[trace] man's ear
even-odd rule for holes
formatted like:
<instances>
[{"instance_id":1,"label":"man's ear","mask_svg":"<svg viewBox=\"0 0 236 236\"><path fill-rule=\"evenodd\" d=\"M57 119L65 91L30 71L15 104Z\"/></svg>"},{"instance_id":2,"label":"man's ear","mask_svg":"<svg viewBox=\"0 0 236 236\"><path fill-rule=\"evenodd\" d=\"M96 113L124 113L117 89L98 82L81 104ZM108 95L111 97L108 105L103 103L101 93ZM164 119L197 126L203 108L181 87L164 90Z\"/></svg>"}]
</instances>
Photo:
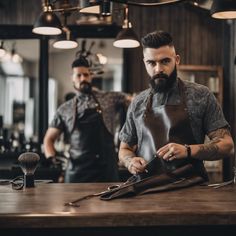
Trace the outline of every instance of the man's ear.
<instances>
[{"instance_id":1,"label":"man's ear","mask_svg":"<svg viewBox=\"0 0 236 236\"><path fill-rule=\"evenodd\" d=\"M180 63L180 55L177 54L176 57L176 65L179 65Z\"/></svg>"}]
</instances>

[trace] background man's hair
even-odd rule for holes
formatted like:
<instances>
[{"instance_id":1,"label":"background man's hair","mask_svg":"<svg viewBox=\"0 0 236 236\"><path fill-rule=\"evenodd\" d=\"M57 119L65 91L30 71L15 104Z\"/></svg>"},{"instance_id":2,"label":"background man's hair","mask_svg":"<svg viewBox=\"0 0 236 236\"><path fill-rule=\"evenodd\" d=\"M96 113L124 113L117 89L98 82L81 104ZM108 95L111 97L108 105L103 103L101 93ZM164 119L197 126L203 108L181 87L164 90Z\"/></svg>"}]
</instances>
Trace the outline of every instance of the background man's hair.
<instances>
[{"instance_id":1,"label":"background man's hair","mask_svg":"<svg viewBox=\"0 0 236 236\"><path fill-rule=\"evenodd\" d=\"M173 41L172 37L169 33L162 31L154 31L144 36L141 40L143 48L159 48L163 46L173 46Z\"/></svg>"},{"instance_id":2,"label":"background man's hair","mask_svg":"<svg viewBox=\"0 0 236 236\"><path fill-rule=\"evenodd\" d=\"M80 57L75 59L72 64L72 66L71 64L72 68L79 67L89 67L89 62L88 61L84 56L80 56Z\"/></svg>"}]
</instances>

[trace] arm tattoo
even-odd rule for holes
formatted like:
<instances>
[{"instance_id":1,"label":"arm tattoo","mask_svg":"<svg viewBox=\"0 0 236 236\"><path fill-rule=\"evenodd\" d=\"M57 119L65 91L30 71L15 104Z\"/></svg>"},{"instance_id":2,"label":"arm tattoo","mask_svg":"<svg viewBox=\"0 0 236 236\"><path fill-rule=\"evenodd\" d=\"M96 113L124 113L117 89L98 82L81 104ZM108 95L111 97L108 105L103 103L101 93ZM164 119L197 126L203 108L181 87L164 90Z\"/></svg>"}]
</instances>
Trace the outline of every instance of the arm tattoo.
<instances>
[{"instance_id":1,"label":"arm tattoo","mask_svg":"<svg viewBox=\"0 0 236 236\"><path fill-rule=\"evenodd\" d=\"M210 139L210 141L204 144L200 144L198 153L196 154L196 158L202 160L212 161L221 159L224 156L219 153L219 147L216 145L225 137L223 136L227 135L231 136L230 132L228 129L224 128L213 131L207 135Z\"/></svg>"}]
</instances>

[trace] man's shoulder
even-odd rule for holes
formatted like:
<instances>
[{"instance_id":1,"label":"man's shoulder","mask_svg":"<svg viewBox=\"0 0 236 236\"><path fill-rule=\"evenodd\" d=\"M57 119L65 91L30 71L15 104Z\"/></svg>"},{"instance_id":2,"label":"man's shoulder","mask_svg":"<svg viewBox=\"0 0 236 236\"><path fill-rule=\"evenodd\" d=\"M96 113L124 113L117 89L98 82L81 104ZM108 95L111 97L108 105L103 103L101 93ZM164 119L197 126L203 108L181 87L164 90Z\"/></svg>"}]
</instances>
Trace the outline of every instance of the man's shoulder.
<instances>
[{"instance_id":1,"label":"man's shoulder","mask_svg":"<svg viewBox=\"0 0 236 236\"><path fill-rule=\"evenodd\" d=\"M210 91L208 87L202 84L197 83L184 80L182 80L185 86L187 94L190 94L198 96L202 96L206 95L210 93Z\"/></svg>"},{"instance_id":2,"label":"man's shoulder","mask_svg":"<svg viewBox=\"0 0 236 236\"><path fill-rule=\"evenodd\" d=\"M151 89L149 88L147 89L142 91L137 94L134 98L132 102L132 106L135 107L139 106L145 102L147 98L150 93Z\"/></svg>"},{"instance_id":3,"label":"man's shoulder","mask_svg":"<svg viewBox=\"0 0 236 236\"><path fill-rule=\"evenodd\" d=\"M63 103L59 106L57 110L59 113L63 112L64 114L64 112L72 109L74 102L73 103L74 99L73 98Z\"/></svg>"}]
</instances>

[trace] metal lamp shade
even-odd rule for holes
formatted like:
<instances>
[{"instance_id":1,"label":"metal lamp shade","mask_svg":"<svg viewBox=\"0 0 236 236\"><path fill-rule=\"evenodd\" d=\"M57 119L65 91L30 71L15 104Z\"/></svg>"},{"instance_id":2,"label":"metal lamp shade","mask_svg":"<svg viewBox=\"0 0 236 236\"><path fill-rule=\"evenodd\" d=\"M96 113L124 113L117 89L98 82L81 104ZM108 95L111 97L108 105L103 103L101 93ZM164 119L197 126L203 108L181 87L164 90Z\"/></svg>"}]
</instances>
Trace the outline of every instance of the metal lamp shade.
<instances>
[{"instance_id":1,"label":"metal lamp shade","mask_svg":"<svg viewBox=\"0 0 236 236\"><path fill-rule=\"evenodd\" d=\"M79 2L80 8L81 6L80 13L96 14L100 14L100 8L101 0L95 0L91 1L87 0L80 0Z\"/></svg>"},{"instance_id":2,"label":"metal lamp shade","mask_svg":"<svg viewBox=\"0 0 236 236\"><path fill-rule=\"evenodd\" d=\"M53 47L55 48L62 49L72 49L77 47L78 45L77 40L76 42L72 35L70 30L67 27L64 31L63 29L63 33L57 37L57 40L53 43Z\"/></svg>"},{"instance_id":3,"label":"metal lamp shade","mask_svg":"<svg viewBox=\"0 0 236 236\"><path fill-rule=\"evenodd\" d=\"M62 33L61 27L62 28L60 21L56 14L50 11L51 12L47 11L46 12L42 12L34 24L33 33L45 35L58 35Z\"/></svg>"},{"instance_id":4,"label":"metal lamp shade","mask_svg":"<svg viewBox=\"0 0 236 236\"><path fill-rule=\"evenodd\" d=\"M120 48L133 48L141 46L136 35L132 28L123 28L118 34L115 41L113 42L113 46Z\"/></svg>"},{"instance_id":5,"label":"metal lamp shade","mask_svg":"<svg viewBox=\"0 0 236 236\"><path fill-rule=\"evenodd\" d=\"M213 18L222 19L236 19L236 0L214 0L211 9L211 15Z\"/></svg>"}]
</instances>

